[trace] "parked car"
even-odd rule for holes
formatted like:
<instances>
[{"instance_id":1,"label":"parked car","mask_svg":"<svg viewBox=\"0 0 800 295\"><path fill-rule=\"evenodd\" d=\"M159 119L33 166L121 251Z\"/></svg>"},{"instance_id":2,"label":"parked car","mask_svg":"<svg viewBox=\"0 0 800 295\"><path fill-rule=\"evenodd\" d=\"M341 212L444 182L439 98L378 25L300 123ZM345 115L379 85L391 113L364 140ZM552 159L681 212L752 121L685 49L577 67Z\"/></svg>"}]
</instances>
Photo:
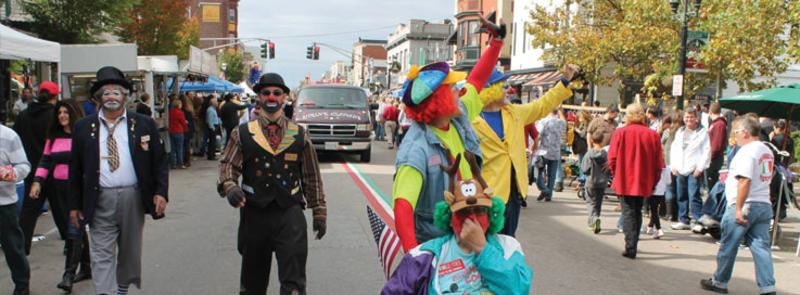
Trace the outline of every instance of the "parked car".
<instances>
[{"instance_id":1,"label":"parked car","mask_svg":"<svg viewBox=\"0 0 800 295\"><path fill-rule=\"evenodd\" d=\"M312 85L306 86L300 90L294 103L294 111L293 118L296 123L302 126L307 130L316 150L322 152L346 152L359 153L361 162L369 162L371 158L371 143L372 129L368 97L363 89L351 86L334 84Z\"/></svg>"}]
</instances>

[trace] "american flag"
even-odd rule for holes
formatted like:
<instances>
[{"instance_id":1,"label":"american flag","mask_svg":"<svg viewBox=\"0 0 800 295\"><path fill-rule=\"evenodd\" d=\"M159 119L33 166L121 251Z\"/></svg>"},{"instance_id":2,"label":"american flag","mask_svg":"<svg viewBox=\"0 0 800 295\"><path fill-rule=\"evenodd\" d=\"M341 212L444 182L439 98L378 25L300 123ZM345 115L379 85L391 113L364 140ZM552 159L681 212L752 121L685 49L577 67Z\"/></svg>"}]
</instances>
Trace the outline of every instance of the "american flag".
<instances>
[{"instance_id":1,"label":"american flag","mask_svg":"<svg viewBox=\"0 0 800 295\"><path fill-rule=\"evenodd\" d=\"M387 279L389 278L392 272L392 267L399 251L401 247L399 238L395 232L388 226L380 216L374 212L371 206L367 205L367 209L370 225L378 250L378 256Z\"/></svg>"}]
</instances>

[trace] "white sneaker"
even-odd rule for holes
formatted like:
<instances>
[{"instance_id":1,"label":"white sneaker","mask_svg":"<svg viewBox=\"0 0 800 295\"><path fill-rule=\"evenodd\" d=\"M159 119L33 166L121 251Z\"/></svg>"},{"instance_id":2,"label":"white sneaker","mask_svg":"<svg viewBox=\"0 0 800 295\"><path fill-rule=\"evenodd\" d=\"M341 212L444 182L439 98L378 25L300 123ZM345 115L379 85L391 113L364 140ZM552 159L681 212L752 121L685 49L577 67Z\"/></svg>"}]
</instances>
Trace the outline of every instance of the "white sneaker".
<instances>
[{"instance_id":1,"label":"white sneaker","mask_svg":"<svg viewBox=\"0 0 800 295\"><path fill-rule=\"evenodd\" d=\"M693 233L697 233L699 234L703 232L704 227L700 224L695 224L693 225L692 225L691 229Z\"/></svg>"},{"instance_id":2,"label":"white sneaker","mask_svg":"<svg viewBox=\"0 0 800 295\"><path fill-rule=\"evenodd\" d=\"M675 223L671 225L671 228L674 230L688 230L691 228L688 224L680 222L679 223Z\"/></svg>"},{"instance_id":3,"label":"white sneaker","mask_svg":"<svg viewBox=\"0 0 800 295\"><path fill-rule=\"evenodd\" d=\"M660 239L663 235L664 237L664 233L662 229L659 229L653 233L653 238L656 239Z\"/></svg>"},{"instance_id":4,"label":"white sneaker","mask_svg":"<svg viewBox=\"0 0 800 295\"><path fill-rule=\"evenodd\" d=\"M650 226L646 226L646 230L645 233L649 235L652 235L654 232L654 228Z\"/></svg>"}]
</instances>

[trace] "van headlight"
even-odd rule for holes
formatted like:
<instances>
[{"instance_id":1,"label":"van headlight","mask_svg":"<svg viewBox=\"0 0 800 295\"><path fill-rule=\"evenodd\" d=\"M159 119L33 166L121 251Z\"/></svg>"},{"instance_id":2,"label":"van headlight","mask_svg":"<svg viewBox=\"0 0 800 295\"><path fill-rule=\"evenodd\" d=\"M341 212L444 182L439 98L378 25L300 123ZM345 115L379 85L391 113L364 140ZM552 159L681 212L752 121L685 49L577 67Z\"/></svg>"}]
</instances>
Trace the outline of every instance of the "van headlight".
<instances>
[{"instance_id":1,"label":"van headlight","mask_svg":"<svg viewBox=\"0 0 800 295\"><path fill-rule=\"evenodd\" d=\"M370 131L371 129L371 125L369 124L357 124L356 126L356 130L359 131Z\"/></svg>"}]
</instances>

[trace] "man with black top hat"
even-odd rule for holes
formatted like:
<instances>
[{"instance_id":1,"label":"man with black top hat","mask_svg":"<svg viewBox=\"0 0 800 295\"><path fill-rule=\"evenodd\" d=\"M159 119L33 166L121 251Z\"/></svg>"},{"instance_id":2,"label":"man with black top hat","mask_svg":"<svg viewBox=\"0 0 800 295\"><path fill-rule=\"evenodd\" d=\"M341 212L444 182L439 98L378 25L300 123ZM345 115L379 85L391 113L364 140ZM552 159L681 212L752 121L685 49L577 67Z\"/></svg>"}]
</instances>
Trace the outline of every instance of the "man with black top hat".
<instances>
[{"instance_id":1,"label":"man with black top hat","mask_svg":"<svg viewBox=\"0 0 800 295\"><path fill-rule=\"evenodd\" d=\"M152 215L154 219L163 218L167 203L168 183L168 163L162 140L154 120L148 116L125 111L131 86L121 71L113 67L103 67L96 74L97 80L91 88L91 93L101 104L97 114L85 117L76 123L72 136L72 157L69 167L70 189L68 202L71 222L77 227L88 224L89 229L92 276L97 294L126 294L131 283L141 288L141 261L143 228L146 214Z\"/></svg>"},{"instance_id":2,"label":"man with black top hat","mask_svg":"<svg viewBox=\"0 0 800 295\"><path fill-rule=\"evenodd\" d=\"M283 112L283 106L290 91L279 74L267 73L260 77L259 81L253 88L258 95L259 117L241 125L231 131L230 140L222 155L218 188L220 194L227 199L231 206L240 209L238 249L242 257L240 294L266 294L273 251L279 268L280 294L306 294L306 261L308 252L307 225L302 211L307 206L313 211L313 227L317 239L321 239L326 231L326 206L316 154L312 143L305 130L288 119ZM240 186L238 182L240 174L243 179Z\"/></svg>"}]
</instances>

